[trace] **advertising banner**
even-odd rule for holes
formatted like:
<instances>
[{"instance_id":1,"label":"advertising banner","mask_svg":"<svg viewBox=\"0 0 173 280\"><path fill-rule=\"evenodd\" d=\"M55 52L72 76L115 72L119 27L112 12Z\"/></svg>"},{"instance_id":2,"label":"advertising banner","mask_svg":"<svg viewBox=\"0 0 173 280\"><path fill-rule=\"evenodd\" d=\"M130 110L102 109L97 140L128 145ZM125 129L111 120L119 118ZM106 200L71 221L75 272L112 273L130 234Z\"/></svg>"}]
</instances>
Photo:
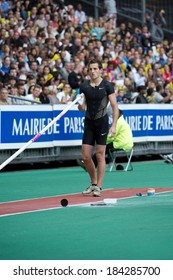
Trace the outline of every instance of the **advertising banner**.
<instances>
[{"instance_id":1,"label":"advertising banner","mask_svg":"<svg viewBox=\"0 0 173 280\"><path fill-rule=\"evenodd\" d=\"M26 143L40 131L65 108L65 105L56 105L52 106L48 105L31 105L26 106L4 105L0 107L0 149L20 148L22 144ZM132 105L119 105L120 109L122 109L124 117L131 127L133 134L134 142L157 141L173 141L173 104L153 105L138 105L134 104ZM83 125L85 114L78 111L76 104L72 109L71 109L63 116L51 127L35 142L31 146L31 148L61 146L70 146L81 145L83 130Z\"/></svg>"}]
</instances>

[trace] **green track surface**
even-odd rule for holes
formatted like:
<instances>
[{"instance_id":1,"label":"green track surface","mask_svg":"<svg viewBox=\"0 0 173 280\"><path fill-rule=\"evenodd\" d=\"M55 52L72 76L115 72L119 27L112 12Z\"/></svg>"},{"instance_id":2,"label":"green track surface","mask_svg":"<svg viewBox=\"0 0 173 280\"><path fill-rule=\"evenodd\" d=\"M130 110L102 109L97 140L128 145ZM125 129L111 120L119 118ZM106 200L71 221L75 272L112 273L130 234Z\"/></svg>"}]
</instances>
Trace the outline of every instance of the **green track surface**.
<instances>
[{"instance_id":1,"label":"green track surface","mask_svg":"<svg viewBox=\"0 0 173 280\"><path fill-rule=\"evenodd\" d=\"M24 260L47 260L132 260L130 259L139 260L173 260L173 192L156 195L152 197L145 196L119 200L116 206L112 207L89 207L79 206L63 208L52 210L0 217L0 260L13 260L17 259ZM53 169L0 173L0 201L2 202L41 197L81 192L89 183L88 174L78 167L73 168ZM111 173L107 170L105 175L104 188L146 188L173 187L173 165L166 164L162 161L153 161L155 162L133 163L134 170L131 172L115 172Z\"/></svg>"}]
</instances>

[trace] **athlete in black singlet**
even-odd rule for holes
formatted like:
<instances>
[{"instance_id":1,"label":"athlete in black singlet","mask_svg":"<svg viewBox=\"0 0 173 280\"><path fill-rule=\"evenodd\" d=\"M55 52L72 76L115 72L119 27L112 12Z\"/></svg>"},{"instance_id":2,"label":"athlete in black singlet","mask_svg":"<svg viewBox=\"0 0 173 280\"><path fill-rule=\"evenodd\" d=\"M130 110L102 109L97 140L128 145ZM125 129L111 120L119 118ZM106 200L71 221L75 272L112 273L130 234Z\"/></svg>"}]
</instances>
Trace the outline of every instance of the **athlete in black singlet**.
<instances>
[{"instance_id":1,"label":"athlete in black singlet","mask_svg":"<svg viewBox=\"0 0 173 280\"><path fill-rule=\"evenodd\" d=\"M82 145L82 158L91 180L91 184L84 192L83 190L83 195L91 194L95 196L100 196L101 194L102 184L104 176L105 170L105 155L106 141L108 133L113 136L116 132L116 124L118 117L118 108L114 91L114 88L112 84L101 77L102 67L101 63L97 60L93 60L89 62L88 69L91 80L83 83L80 87L80 92L84 94L84 98L83 103L80 102L78 106L79 110L82 111L86 110L86 113L84 125L84 131ZM109 130L107 111L107 105L109 101L112 107L113 117L113 122L111 127ZM96 143L96 156L98 165L97 170L97 174L96 171L95 166L92 160L92 156L93 148Z\"/></svg>"}]
</instances>

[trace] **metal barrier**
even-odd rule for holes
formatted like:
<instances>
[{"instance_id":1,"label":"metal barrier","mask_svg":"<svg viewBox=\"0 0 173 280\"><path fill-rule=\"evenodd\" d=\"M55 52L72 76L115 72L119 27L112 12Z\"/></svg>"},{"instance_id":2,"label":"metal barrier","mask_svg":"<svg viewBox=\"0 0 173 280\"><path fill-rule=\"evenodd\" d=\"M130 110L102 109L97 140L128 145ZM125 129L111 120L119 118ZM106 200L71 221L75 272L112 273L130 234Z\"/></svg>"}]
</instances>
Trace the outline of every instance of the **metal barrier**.
<instances>
[{"instance_id":1,"label":"metal barrier","mask_svg":"<svg viewBox=\"0 0 173 280\"><path fill-rule=\"evenodd\" d=\"M81 146L70 146L68 147L61 147L45 148L29 149L24 151L20 156L13 160L10 164L32 163L47 162L61 161L70 160L80 159L81 157ZM140 143L135 143L134 146L133 156L143 156L143 155L147 156L152 155L167 154L172 153L173 149L173 142L144 142ZM1 150L0 153L1 162L5 161L8 158L14 153L14 150Z\"/></svg>"},{"instance_id":2,"label":"metal barrier","mask_svg":"<svg viewBox=\"0 0 173 280\"><path fill-rule=\"evenodd\" d=\"M26 105L26 103L33 104L40 104L41 106L42 103L38 101L27 99L27 96L26 98L24 97L15 96L10 94L8 94L9 99L13 100L12 101L13 104L13 101L16 102L16 100L19 100L25 103ZM25 105L23 104L17 104L20 105Z\"/></svg>"}]
</instances>

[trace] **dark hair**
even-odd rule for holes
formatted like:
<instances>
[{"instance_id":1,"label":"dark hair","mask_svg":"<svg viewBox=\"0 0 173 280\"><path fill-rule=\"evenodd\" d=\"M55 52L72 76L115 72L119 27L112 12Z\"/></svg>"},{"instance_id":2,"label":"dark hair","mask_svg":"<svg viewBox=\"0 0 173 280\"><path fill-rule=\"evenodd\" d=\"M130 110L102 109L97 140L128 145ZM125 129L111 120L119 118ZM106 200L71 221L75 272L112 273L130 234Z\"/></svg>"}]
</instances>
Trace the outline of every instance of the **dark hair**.
<instances>
[{"instance_id":1,"label":"dark hair","mask_svg":"<svg viewBox=\"0 0 173 280\"><path fill-rule=\"evenodd\" d=\"M161 85L157 85L156 87L156 91L160 91L163 87Z\"/></svg>"},{"instance_id":2,"label":"dark hair","mask_svg":"<svg viewBox=\"0 0 173 280\"><path fill-rule=\"evenodd\" d=\"M147 91L147 95L151 96L154 91L154 89L152 88L148 88Z\"/></svg>"},{"instance_id":3,"label":"dark hair","mask_svg":"<svg viewBox=\"0 0 173 280\"><path fill-rule=\"evenodd\" d=\"M143 90L146 90L146 86L142 85L137 87L137 91L140 92Z\"/></svg>"},{"instance_id":4,"label":"dark hair","mask_svg":"<svg viewBox=\"0 0 173 280\"><path fill-rule=\"evenodd\" d=\"M95 59L93 59L89 61L88 66L89 68L91 64L98 64L99 69L102 69L102 64L99 60Z\"/></svg>"},{"instance_id":5,"label":"dark hair","mask_svg":"<svg viewBox=\"0 0 173 280\"><path fill-rule=\"evenodd\" d=\"M34 87L34 89L37 88L41 89L42 88L39 84L35 84Z\"/></svg>"}]
</instances>

